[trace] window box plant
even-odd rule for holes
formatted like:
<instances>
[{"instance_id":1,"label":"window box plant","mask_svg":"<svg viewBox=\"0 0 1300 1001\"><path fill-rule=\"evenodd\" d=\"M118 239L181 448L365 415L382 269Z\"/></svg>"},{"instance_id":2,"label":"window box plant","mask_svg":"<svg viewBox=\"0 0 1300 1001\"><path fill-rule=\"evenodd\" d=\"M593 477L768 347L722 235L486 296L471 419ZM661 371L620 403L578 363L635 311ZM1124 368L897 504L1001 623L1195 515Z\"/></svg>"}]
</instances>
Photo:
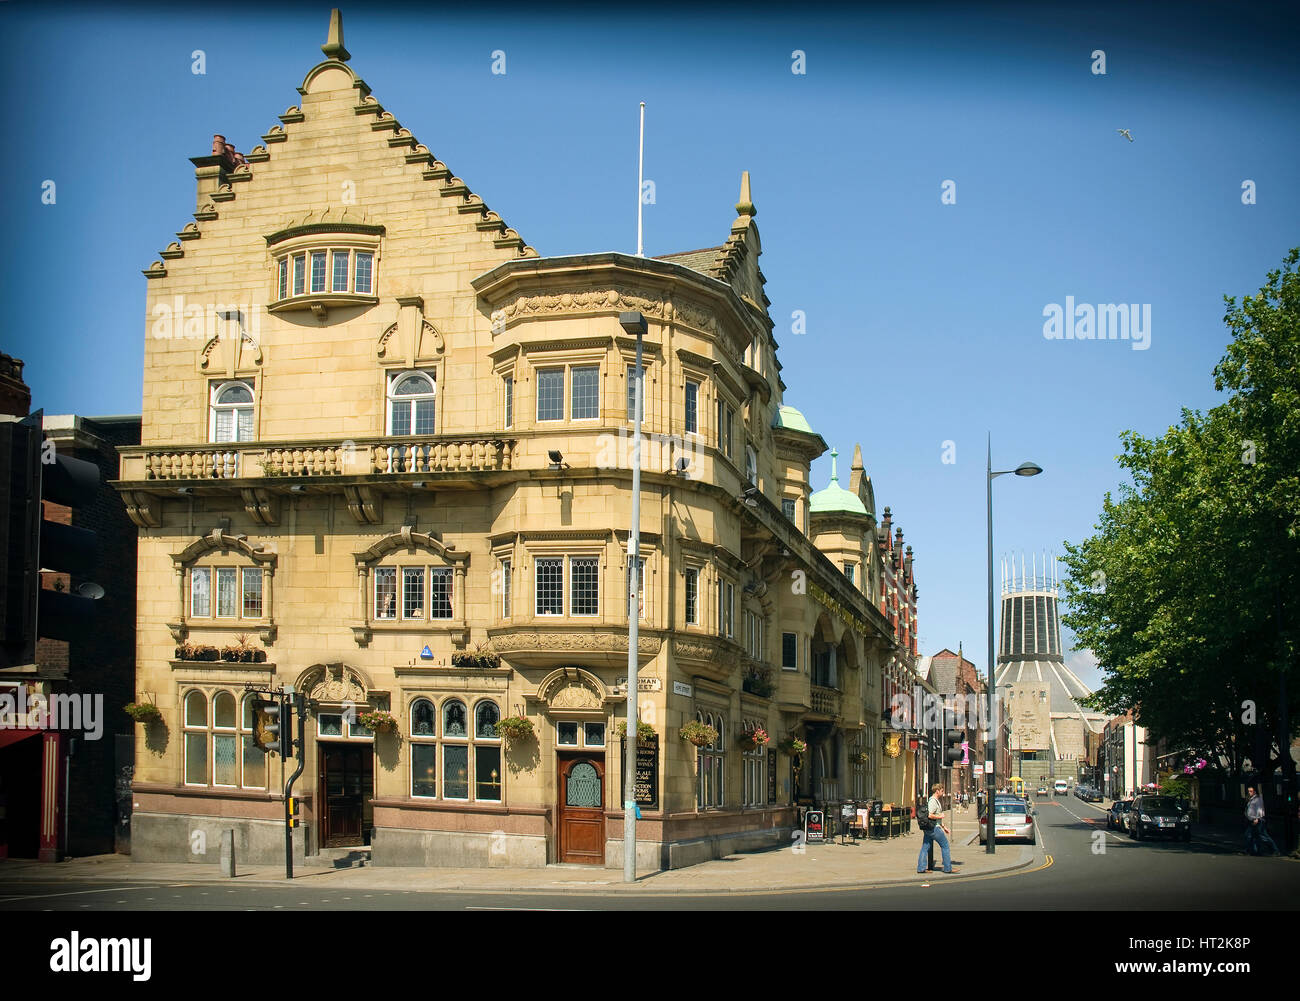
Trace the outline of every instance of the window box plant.
<instances>
[{"instance_id":1,"label":"window box plant","mask_svg":"<svg viewBox=\"0 0 1300 1001\"><path fill-rule=\"evenodd\" d=\"M397 719L392 713L386 710L372 709L365 712L358 713L356 717L358 723L362 726L376 734L397 732Z\"/></svg>"},{"instance_id":2,"label":"window box plant","mask_svg":"<svg viewBox=\"0 0 1300 1001\"><path fill-rule=\"evenodd\" d=\"M511 716L500 719L495 725L497 735L508 740L521 740L533 735L533 723L525 717L517 716Z\"/></svg>"},{"instance_id":3,"label":"window box plant","mask_svg":"<svg viewBox=\"0 0 1300 1001\"><path fill-rule=\"evenodd\" d=\"M656 732L653 726L643 721L638 720L637 729L638 743L649 743L654 739ZM627 722L624 720L618 722L617 733L620 739L626 738L627 730Z\"/></svg>"},{"instance_id":4,"label":"window box plant","mask_svg":"<svg viewBox=\"0 0 1300 1001\"><path fill-rule=\"evenodd\" d=\"M714 743L718 737L717 731L711 726L695 721L690 721L680 729L679 734L681 738L688 741L697 747L704 747Z\"/></svg>"},{"instance_id":5,"label":"window box plant","mask_svg":"<svg viewBox=\"0 0 1300 1001\"><path fill-rule=\"evenodd\" d=\"M142 703L130 702L123 707L126 712L136 723L148 724L161 721L163 715L154 703Z\"/></svg>"},{"instance_id":6,"label":"window box plant","mask_svg":"<svg viewBox=\"0 0 1300 1001\"><path fill-rule=\"evenodd\" d=\"M501 657L482 644L478 644L473 651L454 651L451 656L451 663L453 667L483 668L492 669L501 668Z\"/></svg>"}]
</instances>

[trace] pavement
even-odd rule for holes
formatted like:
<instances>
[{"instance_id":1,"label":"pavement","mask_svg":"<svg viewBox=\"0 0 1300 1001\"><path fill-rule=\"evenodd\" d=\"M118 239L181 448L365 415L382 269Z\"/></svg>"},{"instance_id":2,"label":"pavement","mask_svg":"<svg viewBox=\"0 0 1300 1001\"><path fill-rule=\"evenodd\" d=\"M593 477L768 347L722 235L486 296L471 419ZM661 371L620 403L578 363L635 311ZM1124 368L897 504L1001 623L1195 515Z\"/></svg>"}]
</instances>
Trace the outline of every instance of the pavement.
<instances>
[{"instance_id":1,"label":"pavement","mask_svg":"<svg viewBox=\"0 0 1300 1001\"><path fill-rule=\"evenodd\" d=\"M620 870L577 865L549 865L543 868L470 868L363 867L335 869L320 865L296 865L293 883L334 888L417 891L439 890L687 893L692 894L762 892L840 887L853 888L957 882L1025 869L1042 857L1040 846L1002 843L991 856L977 842L978 831L973 808L949 815L954 873L916 874L915 867L922 840L919 831L885 841L811 844L800 853L788 848L731 855L693 866L643 875L634 884L624 884ZM223 877L215 863L144 863L122 855L104 855L50 863L21 860L0 860L0 879L8 883L60 881L149 882L286 885L283 866L239 866L236 878ZM942 862L936 846L936 865Z\"/></svg>"}]
</instances>

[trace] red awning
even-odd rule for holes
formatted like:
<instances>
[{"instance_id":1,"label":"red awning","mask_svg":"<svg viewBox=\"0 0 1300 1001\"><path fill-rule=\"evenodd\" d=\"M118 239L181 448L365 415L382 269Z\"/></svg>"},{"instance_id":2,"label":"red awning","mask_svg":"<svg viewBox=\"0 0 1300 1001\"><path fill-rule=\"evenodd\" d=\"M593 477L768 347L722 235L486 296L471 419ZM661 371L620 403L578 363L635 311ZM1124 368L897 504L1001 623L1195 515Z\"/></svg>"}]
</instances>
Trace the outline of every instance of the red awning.
<instances>
[{"instance_id":1,"label":"red awning","mask_svg":"<svg viewBox=\"0 0 1300 1001\"><path fill-rule=\"evenodd\" d=\"M38 729L20 728L12 729L3 727L0 731L0 749L26 738L36 736L44 732Z\"/></svg>"}]
</instances>

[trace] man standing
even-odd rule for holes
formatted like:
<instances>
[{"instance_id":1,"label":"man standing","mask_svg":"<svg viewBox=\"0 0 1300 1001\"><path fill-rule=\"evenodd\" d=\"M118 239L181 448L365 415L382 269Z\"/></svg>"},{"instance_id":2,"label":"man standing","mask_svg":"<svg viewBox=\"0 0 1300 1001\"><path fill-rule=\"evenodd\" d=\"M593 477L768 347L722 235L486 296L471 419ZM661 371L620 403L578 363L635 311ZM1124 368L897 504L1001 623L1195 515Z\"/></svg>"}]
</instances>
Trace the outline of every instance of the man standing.
<instances>
[{"instance_id":1,"label":"man standing","mask_svg":"<svg viewBox=\"0 0 1300 1001\"><path fill-rule=\"evenodd\" d=\"M944 816L940 797L944 794L942 784L934 784L927 806L929 827L925 832L918 859L918 875L927 872L929 854L932 843L937 842L940 846L942 855L943 873L953 873L948 837L949 831L943 824Z\"/></svg>"},{"instance_id":2,"label":"man standing","mask_svg":"<svg viewBox=\"0 0 1300 1001\"><path fill-rule=\"evenodd\" d=\"M1261 841L1267 842L1274 855L1281 854L1267 831L1263 799L1254 786L1247 786L1248 801L1245 813L1248 824L1246 832L1247 851L1249 855L1260 855Z\"/></svg>"}]
</instances>

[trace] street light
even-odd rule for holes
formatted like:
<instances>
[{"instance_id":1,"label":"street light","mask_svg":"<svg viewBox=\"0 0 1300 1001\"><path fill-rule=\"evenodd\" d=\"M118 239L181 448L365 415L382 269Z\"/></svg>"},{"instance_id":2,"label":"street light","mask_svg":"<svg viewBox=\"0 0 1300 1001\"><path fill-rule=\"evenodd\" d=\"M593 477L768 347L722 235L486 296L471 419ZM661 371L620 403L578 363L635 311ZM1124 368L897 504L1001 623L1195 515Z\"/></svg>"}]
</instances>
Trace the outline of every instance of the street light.
<instances>
[{"instance_id":1,"label":"street light","mask_svg":"<svg viewBox=\"0 0 1300 1001\"><path fill-rule=\"evenodd\" d=\"M629 635L627 677L627 728L625 741L624 784L624 882L636 881L636 774L638 735L638 657L640 602L639 537L641 472L641 423L643 402L643 338L647 330L647 322L641 312L629 311L619 313L619 322L625 332L636 337L634 431L632 458L632 509L628 548L628 607Z\"/></svg>"},{"instance_id":2,"label":"street light","mask_svg":"<svg viewBox=\"0 0 1300 1001\"><path fill-rule=\"evenodd\" d=\"M1000 729L994 730L994 708L996 695L995 676L993 564L992 482L995 477L1011 473L1024 477L1035 476L1044 470L1033 462L1023 462L1015 470L993 471L991 464L991 432L987 441L986 480L988 609L987 642L988 664L988 696L989 732L996 734L992 751L993 770L986 777L986 784L988 803L986 843L986 853L995 854L995 819L996 795L995 776Z\"/></svg>"}]
</instances>

